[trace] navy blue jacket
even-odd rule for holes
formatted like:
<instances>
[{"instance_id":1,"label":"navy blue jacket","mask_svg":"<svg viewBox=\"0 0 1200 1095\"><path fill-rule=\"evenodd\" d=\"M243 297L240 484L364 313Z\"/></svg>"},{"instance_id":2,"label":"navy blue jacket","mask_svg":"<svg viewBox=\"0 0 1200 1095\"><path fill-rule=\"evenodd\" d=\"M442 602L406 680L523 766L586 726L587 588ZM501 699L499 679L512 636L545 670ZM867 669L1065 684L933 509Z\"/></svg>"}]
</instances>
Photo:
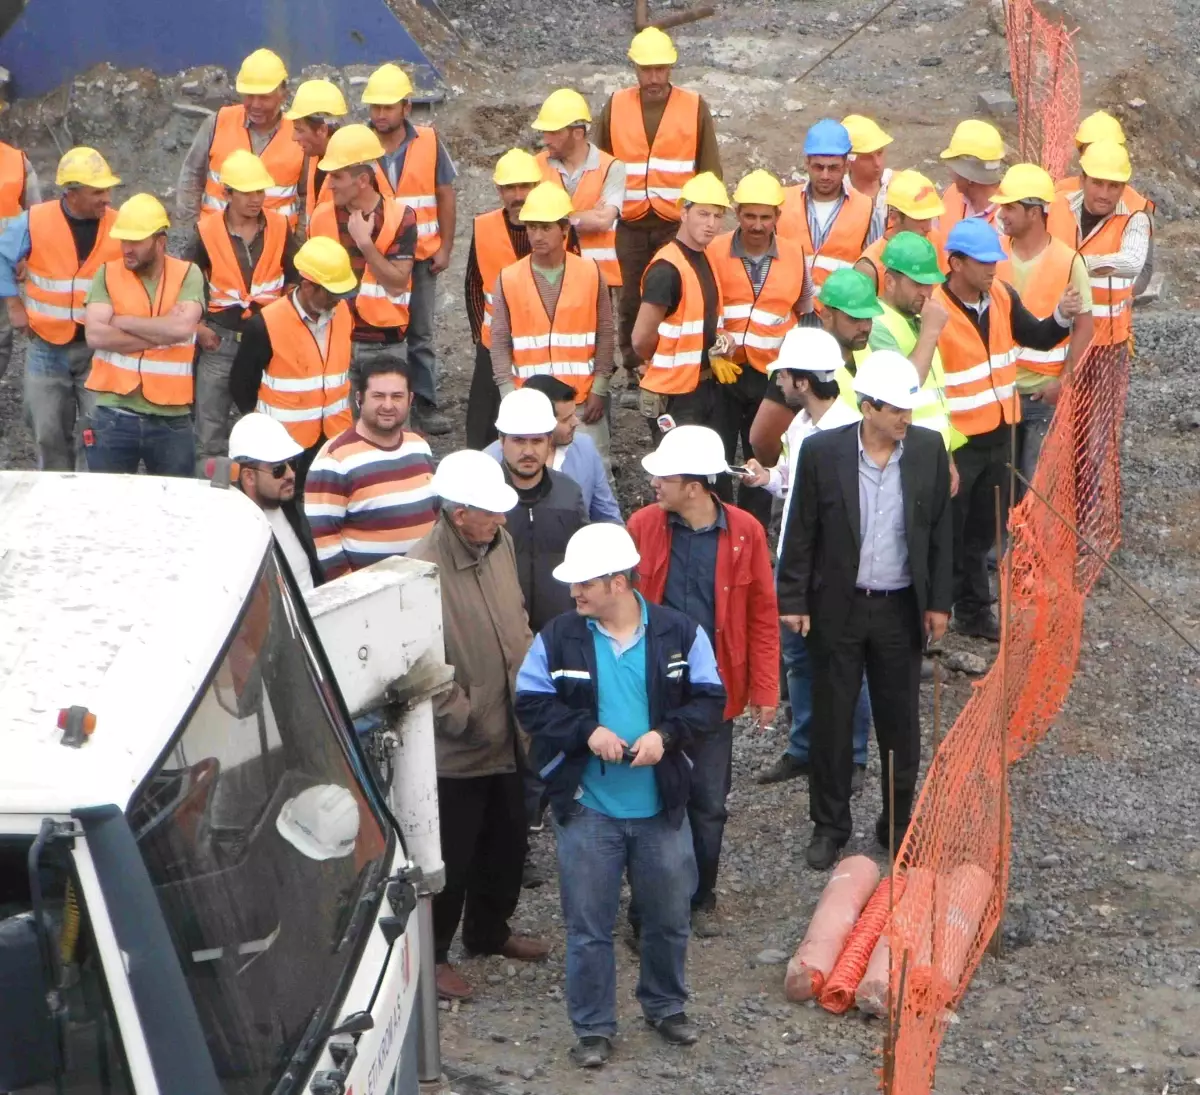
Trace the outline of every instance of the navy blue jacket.
<instances>
[{"instance_id":1,"label":"navy blue jacket","mask_svg":"<svg viewBox=\"0 0 1200 1095\"><path fill-rule=\"evenodd\" d=\"M587 740L598 726L594 634L585 618L572 611L553 618L535 639L518 674L516 686L516 712L519 723L532 739L532 761L546 785L552 809L561 820L571 808L591 753ZM646 646L647 688L651 727L662 731L668 740L662 760L655 767L656 780L666 816L675 828L682 824L690 788L691 761L683 750L696 735L714 731L722 719L725 697L712 648L702 629L684 614L663 606L647 604Z\"/></svg>"}]
</instances>

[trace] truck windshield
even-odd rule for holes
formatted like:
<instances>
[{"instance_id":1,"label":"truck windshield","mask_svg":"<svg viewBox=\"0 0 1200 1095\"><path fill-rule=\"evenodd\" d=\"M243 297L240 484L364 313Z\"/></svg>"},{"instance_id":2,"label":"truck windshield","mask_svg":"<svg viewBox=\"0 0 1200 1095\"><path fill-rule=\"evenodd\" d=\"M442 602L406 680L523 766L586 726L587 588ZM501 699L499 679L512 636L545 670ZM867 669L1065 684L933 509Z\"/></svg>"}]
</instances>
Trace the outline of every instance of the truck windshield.
<instances>
[{"instance_id":1,"label":"truck windshield","mask_svg":"<svg viewBox=\"0 0 1200 1095\"><path fill-rule=\"evenodd\" d=\"M329 695L310 653L306 632L274 560L269 558L214 674L165 758L134 798L127 813L160 901L224 1091L232 1095L263 1095L274 1090L287 1065L322 1016L335 1014L364 937L373 921L391 840L362 789L336 729Z\"/></svg>"}]
</instances>

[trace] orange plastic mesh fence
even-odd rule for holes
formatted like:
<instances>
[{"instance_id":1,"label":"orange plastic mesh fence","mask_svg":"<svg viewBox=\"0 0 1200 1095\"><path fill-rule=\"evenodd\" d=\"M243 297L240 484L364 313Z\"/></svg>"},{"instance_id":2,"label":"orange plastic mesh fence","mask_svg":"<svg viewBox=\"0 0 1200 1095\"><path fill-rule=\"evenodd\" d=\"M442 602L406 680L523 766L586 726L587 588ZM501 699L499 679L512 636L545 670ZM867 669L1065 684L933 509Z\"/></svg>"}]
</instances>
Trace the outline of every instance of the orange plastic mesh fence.
<instances>
[{"instance_id":1,"label":"orange plastic mesh fence","mask_svg":"<svg viewBox=\"0 0 1200 1095\"><path fill-rule=\"evenodd\" d=\"M1056 180L1066 174L1074 148L1074 134L1080 109L1080 75L1072 39L1073 33L1045 18L1030 0L1006 0L1006 19L1012 83L1018 108L1020 155L1021 162L1040 163Z\"/></svg>"},{"instance_id":2,"label":"orange plastic mesh fence","mask_svg":"<svg viewBox=\"0 0 1200 1095\"><path fill-rule=\"evenodd\" d=\"M1120 537L1119 442L1129 370L1127 347L1093 347L1062 391L1032 484L1044 502L1029 492L1009 514L1011 567L1001 566L1002 653L974 691L933 759L907 835L897 858L897 869L907 883L889 926L894 997L899 1001L899 1030L894 1052L894 1095L927 1095L932 1085L940 1041L949 1013L964 993L986 945L1000 924L1009 870L1008 782L1000 777L1005 757L1010 763L1040 741L1064 703L1077 665L1085 599ZM1086 549L1054 510L1074 526L1095 550ZM904 998L900 998L901 969L905 970Z\"/></svg>"}]
</instances>

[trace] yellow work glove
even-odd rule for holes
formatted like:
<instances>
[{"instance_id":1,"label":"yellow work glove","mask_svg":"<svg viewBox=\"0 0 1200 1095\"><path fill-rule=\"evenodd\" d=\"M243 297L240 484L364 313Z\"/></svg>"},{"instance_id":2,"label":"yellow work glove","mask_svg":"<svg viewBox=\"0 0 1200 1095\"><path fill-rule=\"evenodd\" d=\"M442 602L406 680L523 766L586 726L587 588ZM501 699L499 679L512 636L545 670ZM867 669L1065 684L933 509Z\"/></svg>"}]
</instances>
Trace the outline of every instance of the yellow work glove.
<instances>
[{"instance_id":1,"label":"yellow work glove","mask_svg":"<svg viewBox=\"0 0 1200 1095\"><path fill-rule=\"evenodd\" d=\"M727 358L710 356L709 363L715 378L719 383L726 384L734 383L742 371L742 367Z\"/></svg>"}]
</instances>

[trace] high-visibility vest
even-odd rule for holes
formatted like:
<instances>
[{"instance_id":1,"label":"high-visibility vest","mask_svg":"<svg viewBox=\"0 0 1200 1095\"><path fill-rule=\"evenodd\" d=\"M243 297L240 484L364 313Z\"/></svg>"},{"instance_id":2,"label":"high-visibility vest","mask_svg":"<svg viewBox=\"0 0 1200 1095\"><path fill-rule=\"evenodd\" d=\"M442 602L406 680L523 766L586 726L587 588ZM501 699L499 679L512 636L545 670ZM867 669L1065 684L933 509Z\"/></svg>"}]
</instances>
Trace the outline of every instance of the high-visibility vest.
<instances>
[{"instance_id":1,"label":"high-visibility vest","mask_svg":"<svg viewBox=\"0 0 1200 1095\"><path fill-rule=\"evenodd\" d=\"M26 181L25 156L21 151L0 140L0 232L22 212L22 202Z\"/></svg>"},{"instance_id":2,"label":"high-visibility vest","mask_svg":"<svg viewBox=\"0 0 1200 1095\"><path fill-rule=\"evenodd\" d=\"M1123 344L1130 338L1135 279L1112 275L1089 275L1093 302L1094 332L1092 344L1102 346ZM1054 237L1075 248L1082 256L1112 254L1119 252L1125 228L1132 214L1118 203L1117 211L1099 224L1085 240L1081 240L1079 224L1066 197L1060 195L1051 206L1046 226Z\"/></svg>"},{"instance_id":3,"label":"high-visibility vest","mask_svg":"<svg viewBox=\"0 0 1200 1095\"><path fill-rule=\"evenodd\" d=\"M596 261L609 287L621 287L622 279L616 252L615 219L613 226L606 232L584 232L577 230L581 256ZM599 168L584 171L572 196L572 207L577 213L595 209L602 199L604 186L610 167L616 158L598 149L600 160ZM543 150L537 157L545 180L563 186L562 175L549 162L549 151Z\"/></svg>"},{"instance_id":4,"label":"high-visibility vest","mask_svg":"<svg viewBox=\"0 0 1200 1095\"><path fill-rule=\"evenodd\" d=\"M202 218L197 227L209 259L211 268L208 278L209 312L214 313L233 308L241 308L245 319L251 314L251 304L265 305L279 298L284 287L283 256L289 228L287 219L284 215L264 210L263 244L261 253L252 273L251 284L247 287L238 261L224 216Z\"/></svg>"},{"instance_id":5,"label":"high-visibility vest","mask_svg":"<svg viewBox=\"0 0 1200 1095\"><path fill-rule=\"evenodd\" d=\"M277 130L259 156L276 185L266 190L265 208L282 214L295 222L297 214L297 189L305 155L293 139L293 123L281 117ZM227 204L219 177L220 168L231 153L239 149L253 151L247 126L245 108L241 105L231 105L219 109L213 140L209 150L208 173L201 210L201 216L222 212Z\"/></svg>"},{"instance_id":6,"label":"high-visibility vest","mask_svg":"<svg viewBox=\"0 0 1200 1095\"><path fill-rule=\"evenodd\" d=\"M338 301L330 321L327 350L323 353L310 328L304 323L290 294L263 308L262 314L272 349L272 357L263 373L256 410L280 421L297 444L309 449L323 437L332 439L352 425L349 372L353 318L345 301Z\"/></svg>"},{"instance_id":7,"label":"high-visibility vest","mask_svg":"<svg viewBox=\"0 0 1200 1095\"><path fill-rule=\"evenodd\" d=\"M566 252L564 272L552 322L547 314L534 279L531 256L527 256L504 268L500 275L501 288L509 315L512 339L514 383L518 387L534 375L553 375L575 389L577 403L586 399L593 385L598 314L599 271L595 262Z\"/></svg>"},{"instance_id":8,"label":"high-visibility vest","mask_svg":"<svg viewBox=\"0 0 1200 1095\"><path fill-rule=\"evenodd\" d=\"M939 255L939 262L943 273L949 273L948 260L945 251L945 242L951 228L966 217L966 200L955 184L951 183L942 195L945 211L938 219L937 227L932 230L928 238L934 243ZM993 204L983 216L979 218L990 224L996 224L999 207Z\"/></svg>"},{"instance_id":9,"label":"high-visibility vest","mask_svg":"<svg viewBox=\"0 0 1200 1095\"><path fill-rule=\"evenodd\" d=\"M695 173L699 141L699 95L673 85L652 145L647 140L639 87L632 87L615 92L611 98L610 135L614 156L626 164L626 186L621 219L628 222L642 219L652 210L663 220L680 221L680 213L677 204L682 187Z\"/></svg>"},{"instance_id":10,"label":"high-visibility vest","mask_svg":"<svg viewBox=\"0 0 1200 1095\"><path fill-rule=\"evenodd\" d=\"M1061 240L1051 237L1047 246L1038 257L1027 282L1021 291L1021 300L1035 317L1044 318L1053 314L1064 292L1071 283L1071 274L1076 252ZM1054 349L1044 351L1018 346L1017 366L1044 375L1055 377L1061 374L1067 359L1070 337L1068 332ZM998 264L996 277L1000 280L1009 282L1011 266L1007 263ZM1004 237L1006 251L1011 249L1008 237Z\"/></svg>"},{"instance_id":11,"label":"high-visibility vest","mask_svg":"<svg viewBox=\"0 0 1200 1095\"><path fill-rule=\"evenodd\" d=\"M91 253L81 263L77 254L75 240L59 199L34 204L29 211L29 228L31 245L24 288L24 302L32 332L45 341L57 345L66 345L75 338L76 324L84 323L85 301L95 273L104 263L121 258L120 243L109 236L117 212L109 207L101 218Z\"/></svg>"},{"instance_id":12,"label":"high-visibility vest","mask_svg":"<svg viewBox=\"0 0 1200 1095\"><path fill-rule=\"evenodd\" d=\"M861 256L870 230L874 207L871 200L855 190L845 193L843 202L835 216L835 220L820 248L814 249L808 225L806 186L785 187L785 196L777 231L779 236L796 241L803 248L815 288L819 289L829 274L837 269L851 266Z\"/></svg>"},{"instance_id":13,"label":"high-visibility vest","mask_svg":"<svg viewBox=\"0 0 1200 1095\"><path fill-rule=\"evenodd\" d=\"M1012 333L1011 302L1008 286L993 280L989 293L988 319L989 343L985 345L977 328L941 284L935 288L934 295L947 311L949 319L937 342L944 372L944 387L952 425L967 437L990 432L1004 423L1020 421L1020 402L1014 400L1017 350Z\"/></svg>"},{"instance_id":14,"label":"high-visibility vest","mask_svg":"<svg viewBox=\"0 0 1200 1095\"><path fill-rule=\"evenodd\" d=\"M195 337L194 331L187 339L165 346L156 346L134 355L108 350L96 350L86 386L90 391L129 395L140 386L143 397L151 403L166 406L187 406L193 402L193 364ZM177 301L180 290L192 264L166 255L164 268L157 285L155 299L151 300L143 281L136 273L127 269L122 260L112 260L103 265L105 284L116 316L156 317L170 313Z\"/></svg>"},{"instance_id":15,"label":"high-visibility vest","mask_svg":"<svg viewBox=\"0 0 1200 1095\"><path fill-rule=\"evenodd\" d=\"M1131 213L1144 211L1152 215L1155 210L1155 203L1140 193L1130 184L1126 184L1120 199ZM1082 179L1078 176L1072 176L1058 180L1055 184L1056 194L1062 194L1069 198L1075 193L1082 189Z\"/></svg>"},{"instance_id":16,"label":"high-visibility vest","mask_svg":"<svg viewBox=\"0 0 1200 1095\"><path fill-rule=\"evenodd\" d=\"M705 250L722 295L722 323L726 332L734 336L737 346L732 360L748 363L759 372L766 372L768 365L776 359L785 336L797 323L793 308L802 295L805 273L805 255L799 243L776 236L777 257L773 258L761 290L756 294L742 259L732 254L734 232L717 236Z\"/></svg>"},{"instance_id":17,"label":"high-visibility vest","mask_svg":"<svg viewBox=\"0 0 1200 1095\"><path fill-rule=\"evenodd\" d=\"M414 125L416 135L407 148L402 171L394 190L381 165L376 162L376 179L381 195L402 199L401 203L413 208L417 222L418 239L414 258L419 261L431 257L441 246L440 228L436 197L437 137L433 127Z\"/></svg>"},{"instance_id":18,"label":"high-visibility vest","mask_svg":"<svg viewBox=\"0 0 1200 1095\"><path fill-rule=\"evenodd\" d=\"M704 350L705 304L703 290L698 276L677 241L671 241L654 255L647 269L660 260L670 263L680 274L682 291L678 306L659 323L656 350L639 385L654 393L672 395L689 393L695 390L700 380L701 362ZM717 292L717 313L719 317L723 308L720 281L714 276Z\"/></svg>"},{"instance_id":19,"label":"high-visibility vest","mask_svg":"<svg viewBox=\"0 0 1200 1095\"><path fill-rule=\"evenodd\" d=\"M359 318L368 325L381 328L408 328L410 292L407 288L402 294L390 295L376 277L368 263L364 268L355 299L355 310ZM399 202L382 196L383 223L374 241L381 254L385 255L394 242L403 218L404 206ZM310 237L323 236L339 241L339 235L335 205L331 202L323 202L317 206L309 226Z\"/></svg>"},{"instance_id":20,"label":"high-visibility vest","mask_svg":"<svg viewBox=\"0 0 1200 1095\"><path fill-rule=\"evenodd\" d=\"M484 300L484 316L481 331L481 343L486 349L491 349L491 330L494 307L493 289L502 270L518 261L508 230L505 210L501 208L474 217L474 236L476 260L481 276Z\"/></svg>"},{"instance_id":21,"label":"high-visibility vest","mask_svg":"<svg viewBox=\"0 0 1200 1095\"><path fill-rule=\"evenodd\" d=\"M306 180L306 184L304 196L304 226L306 239L314 212L318 204L332 201L332 194L329 184L328 172L324 177L320 187L316 186L317 165L321 157L306 155L304 172ZM376 175L382 174L376 164Z\"/></svg>"}]
</instances>

